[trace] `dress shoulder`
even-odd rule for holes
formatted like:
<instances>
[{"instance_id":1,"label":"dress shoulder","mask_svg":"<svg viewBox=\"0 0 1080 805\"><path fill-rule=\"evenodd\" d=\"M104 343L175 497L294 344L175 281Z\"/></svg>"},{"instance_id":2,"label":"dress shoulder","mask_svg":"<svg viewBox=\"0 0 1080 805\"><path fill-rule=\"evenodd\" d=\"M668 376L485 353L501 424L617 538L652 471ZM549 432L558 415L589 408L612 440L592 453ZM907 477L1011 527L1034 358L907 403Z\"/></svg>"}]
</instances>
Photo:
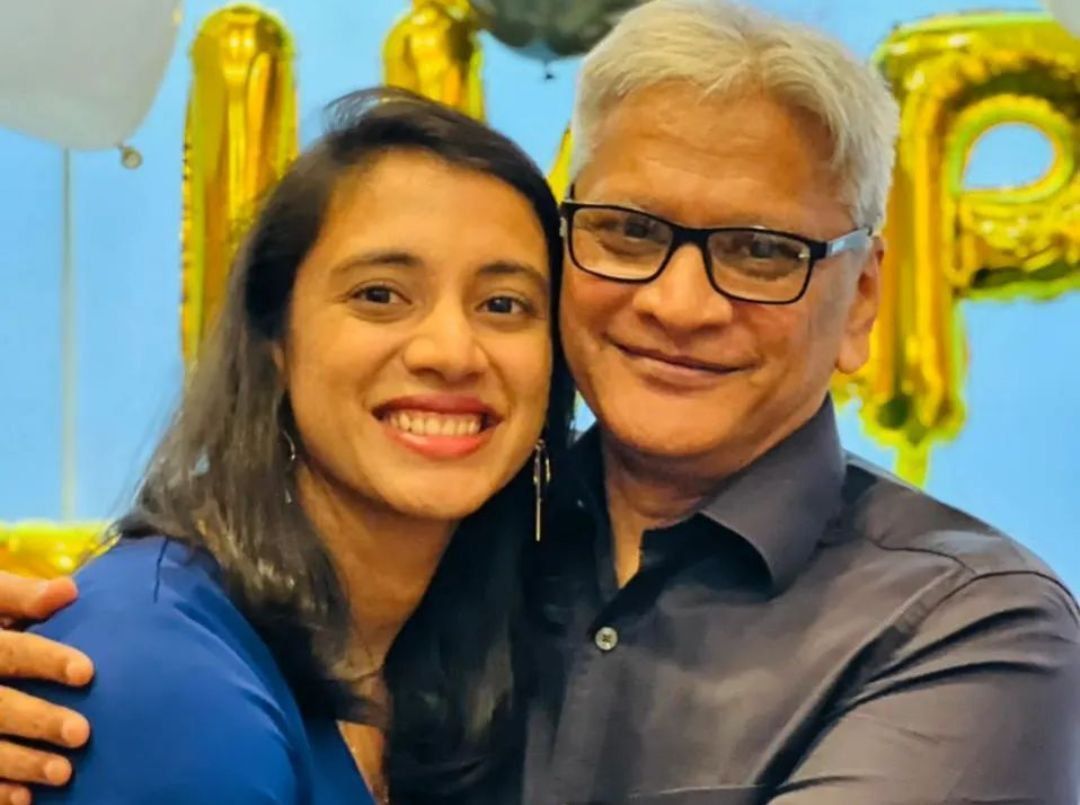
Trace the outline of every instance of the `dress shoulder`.
<instances>
[{"instance_id":1,"label":"dress shoulder","mask_svg":"<svg viewBox=\"0 0 1080 805\"><path fill-rule=\"evenodd\" d=\"M88 654L95 663L95 680L82 690L23 684L22 689L83 713L93 725L90 744L73 758L76 773L71 785L58 791L39 791L36 802L95 803L185 803L208 802L293 803L307 784L297 754L303 731L302 718L268 648L225 594L210 558L166 538L148 538L123 541L77 574L81 594L75 603L32 630L44 636L73 645Z\"/></svg>"}]
</instances>

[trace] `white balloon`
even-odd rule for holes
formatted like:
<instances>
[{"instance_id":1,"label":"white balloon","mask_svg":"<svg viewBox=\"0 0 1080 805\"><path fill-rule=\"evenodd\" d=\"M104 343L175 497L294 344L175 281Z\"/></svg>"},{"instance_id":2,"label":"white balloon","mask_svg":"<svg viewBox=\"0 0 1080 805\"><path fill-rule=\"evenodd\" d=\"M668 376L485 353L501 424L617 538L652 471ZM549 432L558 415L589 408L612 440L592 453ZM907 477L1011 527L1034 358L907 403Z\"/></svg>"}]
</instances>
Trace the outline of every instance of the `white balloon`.
<instances>
[{"instance_id":1,"label":"white balloon","mask_svg":"<svg viewBox=\"0 0 1080 805\"><path fill-rule=\"evenodd\" d=\"M1062 25L1076 36L1080 36L1080 0L1044 0L1046 7Z\"/></svg>"},{"instance_id":2,"label":"white balloon","mask_svg":"<svg viewBox=\"0 0 1080 805\"><path fill-rule=\"evenodd\" d=\"M166 69L179 27L182 0L3 0L0 16L0 125L74 149L99 149L115 147L133 134L147 113Z\"/></svg>"}]
</instances>

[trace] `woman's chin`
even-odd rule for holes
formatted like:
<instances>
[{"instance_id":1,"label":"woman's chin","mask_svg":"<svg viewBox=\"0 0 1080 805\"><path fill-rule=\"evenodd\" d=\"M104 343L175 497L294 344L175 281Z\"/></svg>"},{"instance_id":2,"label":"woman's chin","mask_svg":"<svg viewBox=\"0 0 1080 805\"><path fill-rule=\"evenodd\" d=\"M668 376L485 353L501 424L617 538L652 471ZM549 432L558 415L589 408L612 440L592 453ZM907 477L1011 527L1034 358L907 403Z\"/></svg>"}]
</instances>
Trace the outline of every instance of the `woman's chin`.
<instances>
[{"instance_id":1,"label":"woman's chin","mask_svg":"<svg viewBox=\"0 0 1080 805\"><path fill-rule=\"evenodd\" d=\"M494 495L497 490L468 490L448 485L441 488L426 488L388 497L387 503L403 515L424 520L459 521L476 512Z\"/></svg>"}]
</instances>

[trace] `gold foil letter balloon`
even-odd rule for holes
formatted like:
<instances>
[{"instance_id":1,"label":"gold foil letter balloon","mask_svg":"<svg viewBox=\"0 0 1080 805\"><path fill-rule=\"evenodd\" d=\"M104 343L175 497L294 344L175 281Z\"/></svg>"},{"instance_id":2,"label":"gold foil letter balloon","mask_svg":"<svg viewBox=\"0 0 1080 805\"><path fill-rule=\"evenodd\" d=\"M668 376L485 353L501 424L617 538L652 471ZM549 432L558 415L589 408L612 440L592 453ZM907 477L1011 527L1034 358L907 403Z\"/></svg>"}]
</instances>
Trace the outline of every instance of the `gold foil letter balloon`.
<instances>
[{"instance_id":1,"label":"gold foil letter balloon","mask_svg":"<svg viewBox=\"0 0 1080 805\"><path fill-rule=\"evenodd\" d=\"M261 195L281 176L298 151L296 96L293 74L294 48L282 21L253 5L237 4L216 11L202 23L191 48L193 72L185 133L183 191L182 256L183 265L182 342L185 358L190 361L218 311L230 266L245 225Z\"/></svg>"},{"instance_id":2,"label":"gold foil letter balloon","mask_svg":"<svg viewBox=\"0 0 1080 805\"><path fill-rule=\"evenodd\" d=\"M484 101L481 75L482 53L477 41L478 23L466 0L413 0L412 8L397 22L385 41L383 53L385 84L407 89L454 108L477 119L484 120Z\"/></svg>"},{"instance_id":3,"label":"gold foil letter balloon","mask_svg":"<svg viewBox=\"0 0 1080 805\"><path fill-rule=\"evenodd\" d=\"M1080 285L1080 42L1045 15L1016 13L947 16L899 27L879 49L876 59L900 101L902 113L897 162L885 233L888 250L882 272L881 307L868 366L852 380L837 380L840 397L853 393L863 398L863 418L872 435L898 448L898 471L912 481L923 482L932 443L955 436L964 422L962 391L966 355L957 303L964 299L1050 298ZM1039 129L1053 146L1053 163L1044 175L1026 186L975 190L964 187L964 176L974 146L985 132L1003 123L1024 123Z\"/></svg>"},{"instance_id":4,"label":"gold foil letter balloon","mask_svg":"<svg viewBox=\"0 0 1080 805\"><path fill-rule=\"evenodd\" d=\"M390 85L402 87L450 106L478 119L484 119L483 83L481 74L482 52L478 38L479 30L488 29L496 38L519 53L545 62L586 52L607 33L621 14L642 0L413 0L411 9L395 24L384 45L384 82ZM562 140L550 177L553 188L561 198L567 186L571 143L568 131Z\"/></svg>"}]
</instances>

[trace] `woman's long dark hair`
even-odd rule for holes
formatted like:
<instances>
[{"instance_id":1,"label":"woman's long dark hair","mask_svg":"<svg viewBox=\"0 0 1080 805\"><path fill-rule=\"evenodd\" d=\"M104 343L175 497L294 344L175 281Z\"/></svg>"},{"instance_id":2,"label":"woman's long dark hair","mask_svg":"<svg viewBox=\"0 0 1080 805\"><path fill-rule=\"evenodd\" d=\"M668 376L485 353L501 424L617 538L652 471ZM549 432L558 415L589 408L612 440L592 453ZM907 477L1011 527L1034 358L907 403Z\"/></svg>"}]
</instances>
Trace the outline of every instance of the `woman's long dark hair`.
<instances>
[{"instance_id":1,"label":"woman's long dark hair","mask_svg":"<svg viewBox=\"0 0 1080 805\"><path fill-rule=\"evenodd\" d=\"M391 150L421 150L455 165L490 175L513 187L531 203L546 235L552 281L554 373L544 436L556 464L568 445L573 389L556 331L562 258L557 207L541 172L514 143L466 116L403 91L380 89L351 94L330 105L327 132L295 162L264 203L236 260L218 323L193 366L179 411L153 457L132 510L118 525L126 536L163 534L206 549L218 562L231 595L271 647L306 711L371 718L371 703L359 702L341 673L351 626L348 598L321 538L295 503L288 443L282 433L291 426L288 404L271 349L285 332L290 298L298 268L319 235L329 203L341 177ZM387 769L394 803L504 802L521 745L519 689L522 553L534 530L531 464L457 529L425 597L392 646L383 671L390 695Z\"/></svg>"}]
</instances>

